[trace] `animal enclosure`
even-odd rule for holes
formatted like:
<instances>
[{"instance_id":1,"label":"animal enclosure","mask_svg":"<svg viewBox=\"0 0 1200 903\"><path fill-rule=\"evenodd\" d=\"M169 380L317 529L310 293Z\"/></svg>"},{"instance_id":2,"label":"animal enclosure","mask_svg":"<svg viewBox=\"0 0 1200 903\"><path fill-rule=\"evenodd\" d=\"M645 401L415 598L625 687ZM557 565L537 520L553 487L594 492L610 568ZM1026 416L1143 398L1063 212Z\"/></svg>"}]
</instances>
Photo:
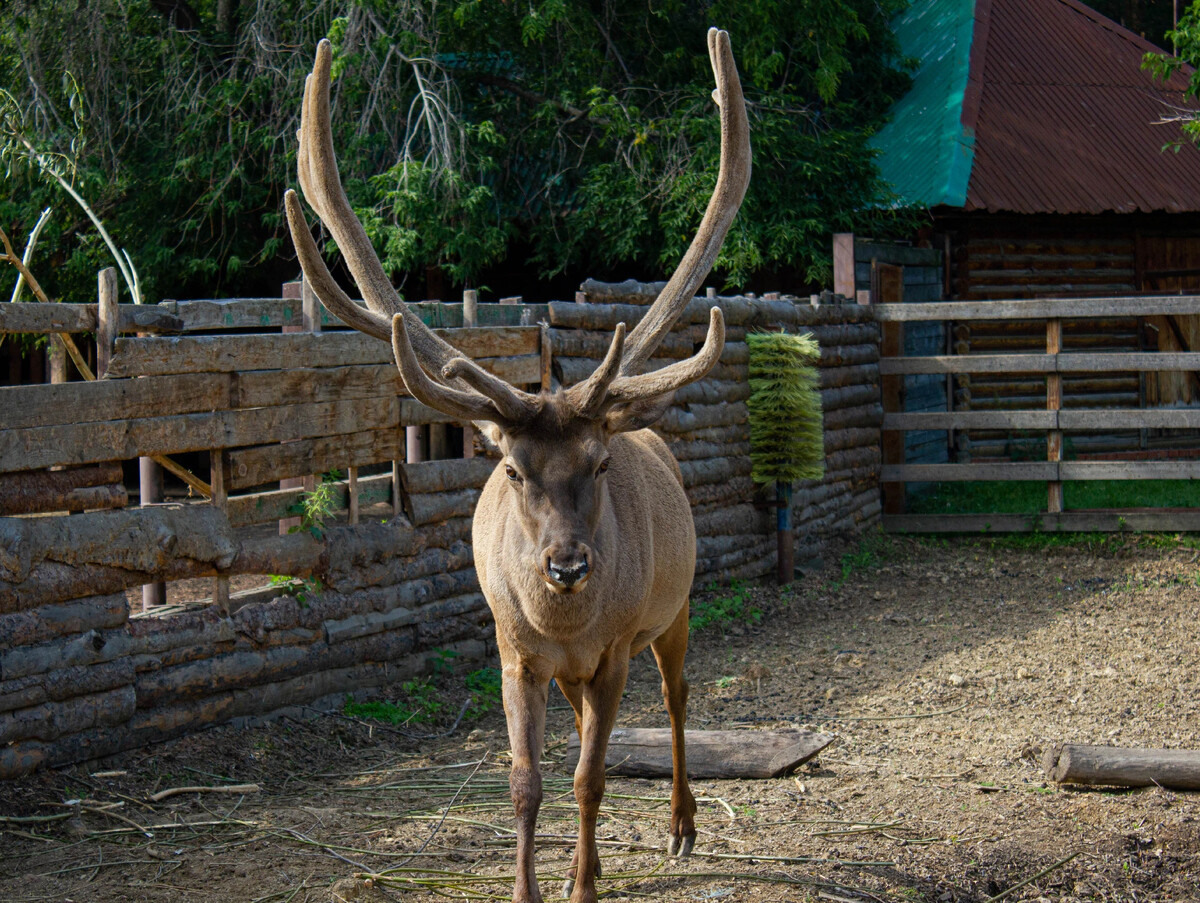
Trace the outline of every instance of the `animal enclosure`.
<instances>
[{"instance_id":1,"label":"animal enclosure","mask_svg":"<svg viewBox=\"0 0 1200 903\"><path fill-rule=\"evenodd\" d=\"M100 348L101 380L0 388L0 496L6 506L0 518L0 740L0 776L115 753L213 724L308 705L336 705L348 694L422 673L436 650L472 664L495 654L492 627L474 572L469 541L470 512L493 463L482 456L406 463L405 429L447 422L406 395L386 345L303 314L303 301L281 299L169 302L150 308L23 304L0 306L0 331L112 334L112 345ZM699 537L696 583L761 576L772 570L776 546L773 513L757 499L749 475L745 332L758 327L813 331L822 346L821 385L826 417L826 478L792 497L799 560L815 553L824 536L878 519L878 329L867 307L737 297L720 299L728 325L725 352L709 377L680 391L658 428L680 462ZM637 323L661 285L588 283L576 301L534 305L480 305L477 327L463 328L463 305L420 305L421 316L454 344L509 381L536 386L554 376L569 385L594 369L616 322ZM183 455L209 466L191 475L192 498L130 509L116 462ZM126 591L144 584L178 580L212 579L211 601L131 611ZM650 364L657 367L691 355L706 328L710 300L695 299ZM331 514L324 524L282 535L275 525L322 484ZM229 580L246 574L288 578L243 594L229 593ZM316 480L335 469L344 477L321 484ZM309 488L279 484L309 478Z\"/></svg>"}]
</instances>

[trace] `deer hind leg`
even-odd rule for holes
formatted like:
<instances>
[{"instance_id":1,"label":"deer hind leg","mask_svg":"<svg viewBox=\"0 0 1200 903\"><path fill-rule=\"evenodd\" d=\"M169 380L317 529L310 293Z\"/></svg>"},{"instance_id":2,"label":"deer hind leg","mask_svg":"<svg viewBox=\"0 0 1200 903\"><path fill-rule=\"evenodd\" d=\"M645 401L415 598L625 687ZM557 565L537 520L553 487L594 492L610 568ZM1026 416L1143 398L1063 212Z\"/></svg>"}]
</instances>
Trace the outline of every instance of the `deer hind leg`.
<instances>
[{"instance_id":1,"label":"deer hind leg","mask_svg":"<svg viewBox=\"0 0 1200 903\"><path fill-rule=\"evenodd\" d=\"M534 856L534 838L537 818L542 800L542 781L540 771L540 757L543 746L549 675L541 675L520 661L512 662L504 660L502 674L503 699L513 759L510 775L510 787L517 823L517 862L513 903L543 903L536 879ZM506 659L502 648L502 659Z\"/></svg>"},{"instance_id":2,"label":"deer hind leg","mask_svg":"<svg viewBox=\"0 0 1200 903\"><path fill-rule=\"evenodd\" d=\"M579 833L568 884L572 903L593 903L597 900L595 881L601 870L595 839L596 822L605 787L605 759L609 737L613 727L628 673L628 649L610 651L591 680L582 689L582 710L580 744L580 759L575 772L574 788L579 810Z\"/></svg>"},{"instance_id":3,"label":"deer hind leg","mask_svg":"<svg viewBox=\"0 0 1200 903\"><path fill-rule=\"evenodd\" d=\"M671 724L673 782L672 787L670 833L667 853L681 857L687 857L693 849L696 833L694 818L697 806L687 780L684 734L688 685L683 676L683 666L688 642L689 606L685 603L671 627L651 644L662 678L662 689Z\"/></svg>"}]
</instances>

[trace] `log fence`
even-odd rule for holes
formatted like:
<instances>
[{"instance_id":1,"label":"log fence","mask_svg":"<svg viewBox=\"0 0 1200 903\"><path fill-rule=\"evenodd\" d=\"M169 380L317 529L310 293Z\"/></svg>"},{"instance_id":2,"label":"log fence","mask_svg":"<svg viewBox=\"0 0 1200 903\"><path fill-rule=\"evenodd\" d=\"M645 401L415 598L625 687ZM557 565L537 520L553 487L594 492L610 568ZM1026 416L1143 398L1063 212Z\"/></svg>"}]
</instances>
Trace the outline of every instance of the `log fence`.
<instances>
[{"instance_id":1,"label":"log fence","mask_svg":"<svg viewBox=\"0 0 1200 903\"><path fill-rule=\"evenodd\" d=\"M1174 296L883 304L873 307L885 335L884 354L878 366L886 388L888 381L915 374L997 374L1011 381L1016 373L1041 382L1045 389L1036 402L1041 410L1011 409L902 412L898 398L884 391L883 440L886 455L882 469L884 524L888 530L919 532L953 532L1059 530L1111 531L1129 529L1188 530L1200 528L1200 511L1192 509L1099 509L1064 511L1063 483L1084 480L1200 479L1200 460L1175 458L1160 460L1064 460L1064 434L1152 429L1192 429L1200 427L1200 410L1135 408L1127 407L1078 408L1064 407L1063 384L1066 377L1174 371L1200 373L1200 352L1102 351L1064 348L1064 322L1100 318L1200 315L1200 296ZM909 430L1019 430L1045 433L1046 461L973 461L969 463L910 464L886 454L891 438ZM1001 514L921 515L903 514L903 487L908 482L1029 481L1047 483L1046 509L1033 517ZM905 323L930 320L949 323L951 331L982 321L1009 323L1043 323L1045 352L1020 351L903 357L887 336L901 336Z\"/></svg>"}]
</instances>

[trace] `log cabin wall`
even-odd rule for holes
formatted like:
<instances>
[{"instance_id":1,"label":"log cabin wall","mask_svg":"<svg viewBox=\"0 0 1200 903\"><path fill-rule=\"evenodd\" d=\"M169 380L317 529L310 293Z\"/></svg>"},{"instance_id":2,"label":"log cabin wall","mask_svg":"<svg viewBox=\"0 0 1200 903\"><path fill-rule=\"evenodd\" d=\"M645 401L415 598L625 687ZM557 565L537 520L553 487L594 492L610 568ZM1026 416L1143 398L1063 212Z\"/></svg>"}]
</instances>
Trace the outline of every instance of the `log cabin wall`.
<instances>
[{"instance_id":1,"label":"log cabin wall","mask_svg":"<svg viewBox=\"0 0 1200 903\"><path fill-rule=\"evenodd\" d=\"M475 667L495 657L494 630L472 566L469 514L494 463L483 456L393 465L404 454L404 427L446 420L406 396L385 344L324 321L321 335L279 333L304 324L299 303L275 298L173 303L111 312L116 339L104 379L0 389L0 528L0 777L106 756L209 726L311 707L337 707L350 695L429 671L432 659L452 651L461 666ZM878 520L879 330L864 306L725 297L729 337L722 360L708 378L681 391L659 427L680 460L698 532L697 582L767 575L774 561L773 517L758 504L749 476L746 329L811 329L822 344L822 392L826 410L827 476L794 493L797 554L812 555L827 536ZM480 329L461 329L463 305L420 306L423 317L481 363L514 382L535 385L543 378L544 337L554 346L554 372L570 383L596 366L619 319L631 324L645 311L644 287L586 284L584 302L479 306ZM193 497L131 509L118 462L152 454L190 467ZM0 305L0 329L81 334L100 326L97 305ZM305 488L278 488L281 481L337 470L342 477L325 483L333 513L325 524L281 535L277 524L307 495ZM660 364L691 354L702 340L709 303L698 298L659 351ZM138 587L166 580L168 605L142 612ZM173 602L174 587L202 585L212 600ZM235 591L243 575L263 575L254 589Z\"/></svg>"},{"instance_id":2,"label":"log cabin wall","mask_svg":"<svg viewBox=\"0 0 1200 903\"><path fill-rule=\"evenodd\" d=\"M1068 310L1070 298L1200 291L1200 229L1191 217L1170 214L1018 215L934 211L935 228L947 236L951 250L947 277L951 300L989 300L1031 298L1062 298ZM1064 408L1137 407L1193 403L1195 379L1184 373L1142 374L1065 375L1062 387ZM1193 334L1200 338L1200 324L1189 322L1197 318L1123 318L1063 321L1063 351L1185 350ZM977 374L956 381L961 410L1004 410L1030 407L1044 394L1044 380L1034 374L1023 376ZM1044 328L1039 322L994 321L955 326L955 353L989 354L1044 351ZM972 431L967 455L977 457L1020 457L1038 453L1036 439L1009 433ZM1073 436L1073 450L1083 452L1138 449L1148 441L1145 432L1129 431Z\"/></svg>"}]
</instances>

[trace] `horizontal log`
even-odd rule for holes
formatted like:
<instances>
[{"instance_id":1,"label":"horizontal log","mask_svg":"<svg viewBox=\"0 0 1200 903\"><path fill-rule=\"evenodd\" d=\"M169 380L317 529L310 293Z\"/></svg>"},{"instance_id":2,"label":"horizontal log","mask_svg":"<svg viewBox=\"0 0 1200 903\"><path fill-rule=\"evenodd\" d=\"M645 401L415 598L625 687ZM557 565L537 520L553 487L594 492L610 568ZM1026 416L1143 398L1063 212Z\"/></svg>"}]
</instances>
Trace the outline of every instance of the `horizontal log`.
<instances>
[{"instance_id":1,"label":"horizontal log","mask_svg":"<svg viewBox=\"0 0 1200 903\"><path fill-rule=\"evenodd\" d=\"M922 482L999 480L1028 481L1054 481L1059 479L1059 464L1055 462L1006 462L998 463L884 465L881 470L881 481L889 482L918 481Z\"/></svg>"},{"instance_id":2,"label":"horizontal log","mask_svg":"<svg viewBox=\"0 0 1200 903\"><path fill-rule=\"evenodd\" d=\"M319 437L287 443L278 443L235 450L230 453L230 472L229 489L236 490L262 485L286 478L326 473L404 458L404 435L398 427L379 430L367 430L334 436Z\"/></svg>"},{"instance_id":3,"label":"horizontal log","mask_svg":"<svg viewBox=\"0 0 1200 903\"><path fill-rule=\"evenodd\" d=\"M749 458L742 458L718 458L706 460L692 460L680 462L680 468L683 476L684 486L688 487L725 482L736 477L750 474L751 464Z\"/></svg>"},{"instance_id":4,"label":"horizontal log","mask_svg":"<svg viewBox=\"0 0 1200 903\"><path fill-rule=\"evenodd\" d=\"M404 486L411 495L467 489L481 489L497 466L497 461L491 458L477 457L468 459L454 459L407 464L402 466L401 473Z\"/></svg>"},{"instance_id":5,"label":"horizontal log","mask_svg":"<svg viewBox=\"0 0 1200 903\"><path fill-rule=\"evenodd\" d=\"M55 471L37 470L0 474L0 516L6 516L64 510L75 511L105 508L124 507L127 502L127 495L122 482L122 469L117 462L106 462L101 465Z\"/></svg>"},{"instance_id":6,"label":"horizontal log","mask_svg":"<svg viewBox=\"0 0 1200 903\"><path fill-rule=\"evenodd\" d=\"M748 419L747 409L745 403L737 402L725 404L690 405L687 410L674 407L669 409L656 426L665 433L683 433L714 426L724 426L745 423Z\"/></svg>"},{"instance_id":7,"label":"horizontal log","mask_svg":"<svg viewBox=\"0 0 1200 903\"><path fill-rule=\"evenodd\" d=\"M1059 411L1057 428L1064 430L1116 430L1149 428L1160 429L1200 429L1200 409L1160 408L1156 409L1117 409L1089 410L1071 409Z\"/></svg>"},{"instance_id":8,"label":"horizontal log","mask_svg":"<svg viewBox=\"0 0 1200 903\"><path fill-rule=\"evenodd\" d=\"M72 600L64 603L44 606L35 609L0 615L0 647L27 646L58 638L81 634L93 629L105 629L123 626L129 619L129 605L124 595L115 593Z\"/></svg>"},{"instance_id":9,"label":"horizontal log","mask_svg":"<svg viewBox=\"0 0 1200 903\"><path fill-rule=\"evenodd\" d=\"M831 367L822 367L818 372L818 385L821 390L825 389L852 386L875 386L879 384L880 371L879 364L860 364L854 365Z\"/></svg>"},{"instance_id":10,"label":"horizontal log","mask_svg":"<svg viewBox=\"0 0 1200 903\"><path fill-rule=\"evenodd\" d=\"M877 363L880 359L880 348L877 337L872 342L857 344L833 344L820 346L819 367L829 367Z\"/></svg>"},{"instance_id":11,"label":"horizontal log","mask_svg":"<svg viewBox=\"0 0 1200 903\"><path fill-rule=\"evenodd\" d=\"M568 357L586 357L591 359L597 364L602 360L612 343L613 333L608 330L567 329L550 328L549 333L555 358ZM678 333L668 333L655 351L657 357L678 359L690 357L694 353L693 342L689 336Z\"/></svg>"},{"instance_id":12,"label":"horizontal log","mask_svg":"<svg viewBox=\"0 0 1200 903\"><path fill-rule=\"evenodd\" d=\"M304 325L300 303L294 299L272 298L244 298L237 299L170 301L161 302L157 307L180 320L184 331L208 331L224 329L259 329L285 326L300 327ZM488 303L477 306L477 326L511 326L532 325L546 318L546 306L537 304L501 305ZM407 305L426 325L437 328L458 328L463 326L462 303L416 302ZM320 321L325 328L342 326L341 320L321 306Z\"/></svg>"},{"instance_id":13,"label":"horizontal log","mask_svg":"<svg viewBox=\"0 0 1200 903\"><path fill-rule=\"evenodd\" d=\"M1015 354L995 355L971 354L964 355L891 358L884 358L879 363L879 374L884 375L955 373L1033 373L1057 373L1056 354Z\"/></svg>"},{"instance_id":14,"label":"horizontal log","mask_svg":"<svg viewBox=\"0 0 1200 903\"><path fill-rule=\"evenodd\" d=\"M1165 480L1191 480L1200 478L1200 460L1140 461L1082 461L1075 460L1059 462L1059 479L1064 481L1075 480L1144 480L1148 479Z\"/></svg>"},{"instance_id":15,"label":"horizontal log","mask_svg":"<svg viewBox=\"0 0 1200 903\"><path fill-rule=\"evenodd\" d=\"M241 527L284 519L295 515L294 506L301 502L306 493L304 488L290 488L229 497L226 504L226 510L231 526ZM365 506L391 501L391 474L382 474L357 480L360 506ZM334 480L330 508L333 512L348 510L349 490L348 480Z\"/></svg>"},{"instance_id":16,"label":"horizontal log","mask_svg":"<svg viewBox=\"0 0 1200 903\"><path fill-rule=\"evenodd\" d=\"M651 304L666 286L667 282L651 282L645 283L630 279L617 283L607 283L588 278L580 286L580 290L586 297L588 303L612 303L616 302L632 304Z\"/></svg>"},{"instance_id":17,"label":"horizontal log","mask_svg":"<svg viewBox=\"0 0 1200 903\"><path fill-rule=\"evenodd\" d=\"M750 397L750 387L748 379L737 382L704 379L681 388L675 392L675 405L700 404L714 404L745 401Z\"/></svg>"},{"instance_id":18,"label":"horizontal log","mask_svg":"<svg viewBox=\"0 0 1200 903\"><path fill-rule=\"evenodd\" d=\"M43 704L8 712L0 720L0 745L31 739L50 741L65 735L78 733L96 727L119 725L129 720L136 708L136 696L133 686L124 686L106 691Z\"/></svg>"},{"instance_id":19,"label":"horizontal log","mask_svg":"<svg viewBox=\"0 0 1200 903\"><path fill-rule=\"evenodd\" d=\"M827 413L845 408L855 408L864 405L878 404L880 400L880 390L878 385L861 384L822 389L821 394L822 410Z\"/></svg>"},{"instance_id":20,"label":"horizontal log","mask_svg":"<svg viewBox=\"0 0 1200 903\"><path fill-rule=\"evenodd\" d=\"M1043 758L1043 768L1050 779L1058 783L1136 787L1155 786L1176 790L1200 790L1200 751L1110 747L1070 744L1057 744L1048 749Z\"/></svg>"},{"instance_id":21,"label":"horizontal log","mask_svg":"<svg viewBox=\"0 0 1200 903\"><path fill-rule=\"evenodd\" d=\"M125 657L112 661L84 666L74 666L0 681L0 712L7 712L94 695L132 685L134 678L132 659Z\"/></svg>"},{"instance_id":22,"label":"horizontal log","mask_svg":"<svg viewBox=\"0 0 1200 903\"><path fill-rule=\"evenodd\" d=\"M879 429L866 427L864 428L848 428L836 430L826 430L824 434L824 450L828 453L845 449L864 447L878 448L880 437Z\"/></svg>"},{"instance_id":23,"label":"horizontal log","mask_svg":"<svg viewBox=\"0 0 1200 903\"><path fill-rule=\"evenodd\" d=\"M675 441L670 442L670 450L679 463L690 460L701 460L713 458L729 458L750 455L750 445L748 441L719 443L701 440L687 440L674 437Z\"/></svg>"},{"instance_id":24,"label":"horizontal log","mask_svg":"<svg viewBox=\"0 0 1200 903\"><path fill-rule=\"evenodd\" d=\"M882 430L1006 429L1027 430L1050 430L1058 428L1058 411L954 411L943 412L886 413L883 417Z\"/></svg>"},{"instance_id":25,"label":"horizontal log","mask_svg":"<svg viewBox=\"0 0 1200 903\"><path fill-rule=\"evenodd\" d=\"M401 401L394 397L231 411L220 411L97 423L85 423L48 427L0 431L0 473L56 465L70 465L154 455L256 445L400 426Z\"/></svg>"},{"instance_id":26,"label":"horizontal log","mask_svg":"<svg viewBox=\"0 0 1200 903\"><path fill-rule=\"evenodd\" d=\"M109 378L204 372L225 372L286 369L290 366L327 367L390 363L393 354L387 343L358 332L331 332L315 334L246 335L120 338L116 342L108 373ZM537 354L539 346L539 332L536 326L523 327L489 327L437 330L438 334L468 357L479 358Z\"/></svg>"},{"instance_id":27,"label":"horizontal log","mask_svg":"<svg viewBox=\"0 0 1200 903\"><path fill-rule=\"evenodd\" d=\"M871 306L876 317L880 322L901 322L947 320L1054 319L1069 316L1073 321L1087 317L1174 315L1200 315L1200 296L1132 296L1090 298L968 301L904 304L879 304Z\"/></svg>"},{"instance_id":28,"label":"horizontal log","mask_svg":"<svg viewBox=\"0 0 1200 903\"><path fill-rule=\"evenodd\" d=\"M860 346L864 345L878 348L881 333L879 324L873 321L817 324L806 326L822 349L843 346Z\"/></svg>"},{"instance_id":29,"label":"horizontal log","mask_svg":"<svg viewBox=\"0 0 1200 903\"><path fill-rule=\"evenodd\" d=\"M91 333L97 330L97 304L18 302L0 307L0 334L9 333L43 334L48 333ZM118 331L125 333L168 333L180 331L182 324L181 319L155 306L122 304L118 306Z\"/></svg>"},{"instance_id":30,"label":"horizontal log","mask_svg":"<svg viewBox=\"0 0 1200 903\"><path fill-rule=\"evenodd\" d=\"M871 427L878 428L885 417L877 394L875 400L867 403L852 407L843 407L833 410L825 410L823 414L824 426L826 430L859 427Z\"/></svg>"},{"instance_id":31,"label":"horizontal log","mask_svg":"<svg viewBox=\"0 0 1200 903\"><path fill-rule=\"evenodd\" d=\"M695 529L698 536L766 533L769 521L773 529L774 519L773 514L769 515L765 510L756 509L751 503L732 506L723 506L707 511L695 511L694 516Z\"/></svg>"},{"instance_id":32,"label":"horizontal log","mask_svg":"<svg viewBox=\"0 0 1200 903\"><path fill-rule=\"evenodd\" d=\"M414 494L409 497L411 508L409 519L416 526L444 522L454 518L470 516L474 512L480 493L479 489L463 489L455 491L420 494Z\"/></svg>"},{"instance_id":33,"label":"horizontal log","mask_svg":"<svg viewBox=\"0 0 1200 903\"><path fill-rule=\"evenodd\" d=\"M774 778L788 774L817 755L834 741L835 736L807 731L688 731L684 733L688 774L692 779ZM618 728L610 734L605 761L606 773L637 777L669 777L672 773L671 729ZM572 733L568 740L564 763L569 768L579 763L579 734Z\"/></svg>"}]
</instances>

